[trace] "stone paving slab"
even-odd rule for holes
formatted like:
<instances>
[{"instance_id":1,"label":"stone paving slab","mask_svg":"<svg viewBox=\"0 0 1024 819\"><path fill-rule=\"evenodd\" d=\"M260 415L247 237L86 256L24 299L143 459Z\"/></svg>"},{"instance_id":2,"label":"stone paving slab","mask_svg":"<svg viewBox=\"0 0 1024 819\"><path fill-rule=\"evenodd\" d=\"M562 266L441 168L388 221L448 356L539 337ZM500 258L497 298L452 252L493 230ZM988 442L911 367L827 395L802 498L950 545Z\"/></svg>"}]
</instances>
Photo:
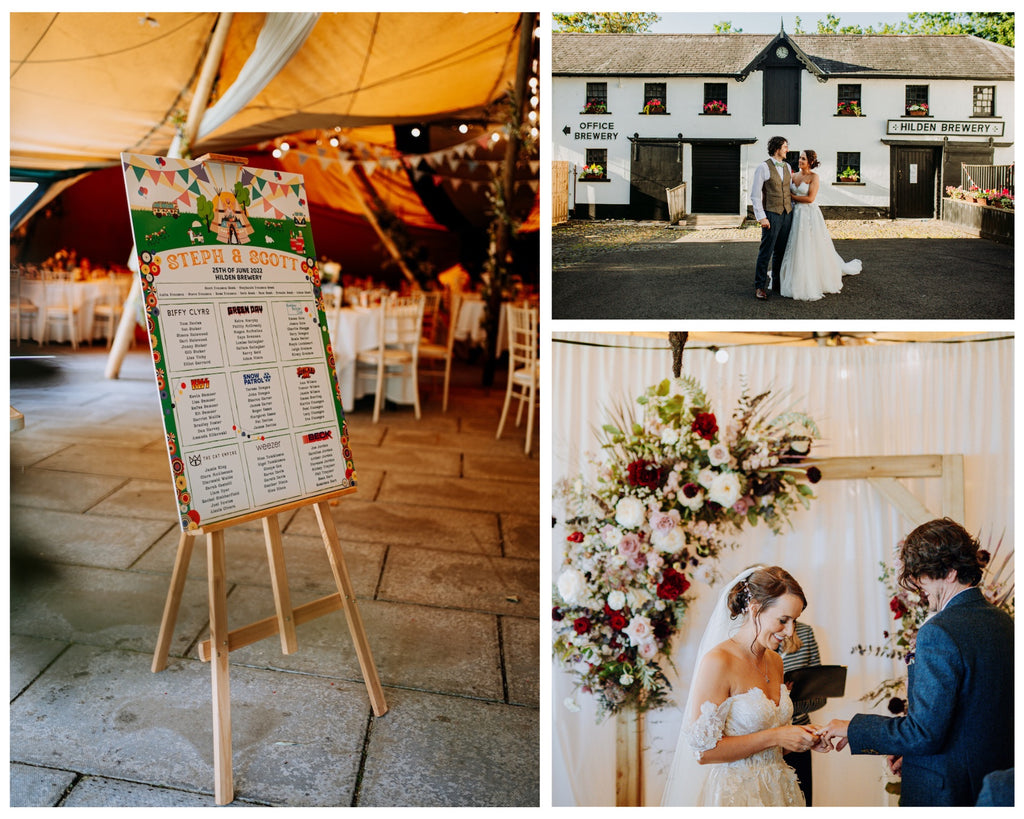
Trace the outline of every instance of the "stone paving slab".
<instances>
[{"instance_id":1,"label":"stone paving slab","mask_svg":"<svg viewBox=\"0 0 1024 819\"><path fill-rule=\"evenodd\" d=\"M172 522L131 518L100 517L49 510L43 516L38 509L13 505L10 509L11 541L12 549L45 561L122 569L127 568L167 531Z\"/></svg>"},{"instance_id":2,"label":"stone paving slab","mask_svg":"<svg viewBox=\"0 0 1024 819\"><path fill-rule=\"evenodd\" d=\"M379 590L378 599L533 617L539 613L539 567L537 561L459 554L403 546L390 551Z\"/></svg>"},{"instance_id":3,"label":"stone paving slab","mask_svg":"<svg viewBox=\"0 0 1024 819\"><path fill-rule=\"evenodd\" d=\"M281 536L290 591L297 602L303 602L305 596L316 597L331 593L336 589L325 546L319 535L311 536L286 532ZM263 531L231 529L225 532L227 582L271 588L271 580ZM341 539L342 550L357 597L372 597L378 583L385 552L384 545ZM153 572L164 575L165 589L169 584L178 547L179 532L173 530L144 555L132 568L140 572ZM200 534L194 544L187 575L206 586L206 538Z\"/></svg>"},{"instance_id":4,"label":"stone paving slab","mask_svg":"<svg viewBox=\"0 0 1024 819\"><path fill-rule=\"evenodd\" d=\"M75 781L77 774L71 771L17 764L11 764L10 769L10 807L51 807L56 805Z\"/></svg>"},{"instance_id":5,"label":"stone paving slab","mask_svg":"<svg viewBox=\"0 0 1024 819\"><path fill-rule=\"evenodd\" d=\"M539 495L536 485L482 479L472 480L444 478L425 480L404 474L387 474L384 479L379 496L380 501L421 505L431 507L445 507L483 511L534 514L539 513Z\"/></svg>"},{"instance_id":6,"label":"stone paving slab","mask_svg":"<svg viewBox=\"0 0 1024 819\"><path fill-rule=\"evenodd\" d=\"M156 646L169 580L166 576L79 566L61 567L47 583L12 583L10 629L12 634L48 639L124 648L152 653ZM205 582L188 581L185 586L171 650L175 654L182 654L207 627L209 607Z\"/></svg>"},{"instance_id":7,"label":"stone paving slab","mask_svg":"<svg viewBox=\"0 0 1024 819\"><path fill-rule=\"evenodd\" d=\"M151 480L160 480L169 474L169 463L166 449L141 449L136 446L127 446L88 444L75 444L39 462L36 466L45 469L76 473L84 472L97 475L108 475ZM117 439L123 442L125 437Z\"/></svg>"},{"instance_id":8,"label":"stone paving slab","mask_svg":"<svg viewBox=\"0 0 1024 819\"><path fill-rule=\"evenodd\" d=\"M509 703L533 706L538 706L540 697L539 670L532 658L539 656L540 642L540 626L538 620L513 617L502 617L501 622L503 649L505 656Z\"/></svg>"},{"instance_id":9,"label":"stone paving slab","mask_svg":"<svg viewBox=\"0 0 1024 819\"><path fill-rule=\"evenodd\" d=\"M66 641L39 638L15 634L11 634L9 646L10 697L12 700L26 688L68 645Z\"/></svg>"},{"instance_id":10,"label":"stone paving slab","mask_svg":"<svg viewBox=\"0 0 1024 819\"><path fill-rule=\"evenodd\" d=\"M496 617L488 614L359 599L357 603L380 680L384 686L408 688L499 701L504 699ZM231 662L265 668L295 671L361 683L363 679L346 620L342 612L336 612L298 626L297 631L298 652L283 655L279 638L274 637L232 652ZM238 587L231 596L228 607L231 615L250 622L274 615L273 601L263 590ZM293 606L301 602L293 595Z\"/></svg>"},{"instance_id":11,"label":"stone paving slab","mask_svg":"<svg viewBox=\"0 0 1024 819\"><path fill-rule=\"evenodd\" d=\"M500 440L495 438L499 416L496 416L493 424L488 431L481 430L473 434L461 434L456 439L428 431L412 430L395 430L389 438L394 443L409 447L426 448L454 448L466 453L474 452L487 453L512 457L524 457L525 433L525 419L523 429L514 433L515 426L506 421L506 427Z\"/></svg>"},{"instance_id":12,"label":"stone paving slab","mask_svg":"<svg viewBox=\"0 0 1024 819\"><path fill-rule=\"evenodd\" d=\"M168 463L167 474L162 480L131 479L121 484L117 490L111 493L89 509L89 514L103 517L140 518L159 520L166 524L173 525L178 521L176 498Z\"/></svg>"},{"instance_id":13,"label":"stone paving slab","mask_svg":"<svg viewBox=\"0 0 1024 819\"><path fill-rule=\"evenodd\" d=\"M518 707L401 690L389 693L389 712L372 724L358 804L362 806L508 806L535 807L539 805L538 729L535 712Z\"/></svg>"},{"instance_id":14,"label":"stone paving slab","mask_svg":"<svg viewBox=\"0 0 1024 819\"><path fill-rule=\"evenodd\" d=\"M39 435L32 431L26 426L26 430L22 430L11 436L9 441L10 447L10 458L12 481L16 470L21 470L34 465L69 446L69 442L56 440L49 436ZM20 406L16 408L22 411Z\"/></svg>"},{"instance_id":15,"label":"stone paving slab","mask_svg":"<svg viewBox=\"0 0 1024 819\"><path fill-rule=\"evenodd\" d=\"M540 532L536 517L512 514L501 514L501 523L505 544L504 556L509 557L539 560L540 555Z\"/></svg>"},{"instance_id":16,"label":"stone paving slab","mask_svg":"<svg viewBox=\"0 0 1024 819\"><path fill-rule=\"evenodd\" d=\"M425 451L421 448L415 448L399 445L390 445L386 441L381 447L352 448L358 477L359 493L372 498L376 492L366 490L363 479L368 469L375 470L382 479L384 472L396 469L431 476L440 475L452 477L460 477L462 466L460 453L456 451Z\"/></svg>"},{"instance_id":17,"label":"stone paving slab","mask_svg":"<svg viewBox=\"0 0 1024 819\"><path fill-rule=\"evenodd\" d=\"M144 784L211 793L208 804L213 805L213 753L209 666L195 661L177 661L159 674L150 673L148 655L75 645L11 706L11 761L74 770L90 775L126 779ZM230 679L234 779L236 797L262 803L295 806L334 806L351 804L370 707L363 686L302 675L285 675L232 665Z\"/></svg>"},{"instance_id":18,"label":"stone paving slab","mask_svg":"<svg viewBox=\"0 0 1024 819\"><path fill-rule=\"evenodd\" d=\"M342 542L377 542L398 545L426 546L431 548L501 555L501 542L497 515L490 511L477 511L408 505L400 498L392 502L363 502L356 496L340 498L338 505L330 508ZM310 509L301 509L295 515L286 532L320 536L314 512Z\"/></svg>"},{"instance_id":19,"label":"stone paving slab","mask_svg":"<svg viewBox=\"0 0 1024 819\"><path fill-rule=\"evenodd\" d=\"M63 801L62 807L89 807L93 808L122 807L210 808L212 803L210 795L201 793L124 781L102 777L88 776L81 779ZM244 807L259 804L237 799L227 807Z\"/></svg>"},{"instance_id":20,"label":"stone paving slab","mask_svg":"<svg viewBox=\"0 0 1024 819\"><path fill-rule=\"evenodd\" d=\"M20 506L80 513L85 512L124 485L125 479L118 477L97 476L89 474L71 476L67 473L32 467L25 469L11 469L10 502Z\"/></svg>"},{"instance_id":21,"label":"stone paving slab","mask_svg":"<svg viewBox=\"0 0 1024 819\"><path fill-rule=\"evenodd\" d=\"M517 481L530 481L535 487L539 481L539 460L523 458L521 452L515 457L502 457L480 453L471 452L466 454L463 472L463 477L470 480L485 479L491 479Z\"/></svg>"}]
</instances>

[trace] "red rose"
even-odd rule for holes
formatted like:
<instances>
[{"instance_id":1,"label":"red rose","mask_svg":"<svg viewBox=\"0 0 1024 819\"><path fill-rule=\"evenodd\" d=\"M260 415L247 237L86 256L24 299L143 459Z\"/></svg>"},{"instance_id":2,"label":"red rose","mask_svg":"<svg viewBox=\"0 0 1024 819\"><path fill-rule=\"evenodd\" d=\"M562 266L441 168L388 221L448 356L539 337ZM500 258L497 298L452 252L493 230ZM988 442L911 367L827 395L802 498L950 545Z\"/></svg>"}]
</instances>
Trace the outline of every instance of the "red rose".
<instances>
[{"instance_id":1,"label":"red rose","mask_svg":"<svg viewBox=\"0 0 1024 819\"><path fill-rule=\"evenodd\" d=\"M567 541L575 543L581 543L584 539L583 532L575 531L567 536Z\"/></svg>"},{"instance_id":2,"label":"red rose","mask_svg":"<svg viewBox=\"0 0 1024 819\"><path fill-rule=\"evenodd\" d=\"M691 429L701 437L707 440L711 440L718 429L716 418L712 413L707 413L699 412L695 414Z\"/></svg>"},{"instance_id":3,"label":"red rose","mask_svg":"<svg viewBox=\"0 0 1024 819\"><path fill-rule=\"evenodd\" d=\"M659 583L657 591L658 597L662 599L673 601L686 592L690 585L685 575L671 568L666 568L663 573L663 578L661 583Z\"/></svg>"},{"instance_id":4,"label":"red rose","mask_svg":"<svg viewBox=\"0 0 1024 819\"><path fill-rule=\"evenodd\" d=\"M644 487L654 489L660 485L661 481L661 470L652 462L640 459L633 462L628 465L628 477L629 483L633 486Z\"/></svg>"},{"instance_id":5,"label":"red rose","mask_svg":"<svg viewBox=\"0 0 1024 819\"><path fill-rule=\"evenodd\" d=\"M897 597L893 597L890 603L890 608L894 615L894 619L900 619L907 613L907 609L901 600Z\"/></svg>"},{"instance_id":6,"label":"red rose","mask_svg":"<svg viewBox=\"0 0 1024 819\"><path fill-rule=\"evenodd\" d=\"M627 625L627 621L621 612L615 612L608 617L608 624L616 631L622 631Z\"/></svg>"},{"instance_id":7,"label":"red rose","mask_svg":"<svg viewBox=\"0 0 1024 819\"><path fill-rule=\"evenodd\" d=\"M574 620L573 626L576 633L581 635L589 631L590 627L590 622L588 618L584 617L581 617Z\"/></svg>"}]
</instances>

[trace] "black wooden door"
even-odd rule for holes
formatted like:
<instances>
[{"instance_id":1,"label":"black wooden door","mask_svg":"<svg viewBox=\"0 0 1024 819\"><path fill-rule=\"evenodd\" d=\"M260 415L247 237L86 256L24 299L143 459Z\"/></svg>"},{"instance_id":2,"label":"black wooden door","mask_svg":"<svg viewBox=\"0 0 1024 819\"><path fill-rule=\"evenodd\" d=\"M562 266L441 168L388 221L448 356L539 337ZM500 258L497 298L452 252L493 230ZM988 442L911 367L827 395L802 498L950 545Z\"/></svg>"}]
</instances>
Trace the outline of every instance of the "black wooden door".
<instances>
[{"instance_id":1,"label":"black wooden door","mask_svg":"<svg viewBox=\"0 0 1024 819\"><path fill-rule=\"evenodd\" d=\"M691 211L696 214L740 214L740 150L738 145L707 144L695 143L692 147L693 165L692 170Z\"/></svg>"},{"instance_id":2,"label":"black wooden door","mask_svg":"<svg viewBox=\"0 0 1024 819\"><path fill-rule=\"evenodd\" d=\"M630 172L630 218L638 220L650 220L669 221L666 189L679 185L682 181L681 146L677 143L657 143L637 141L632 147L632 156Z\"/></svg>"},{"instance_id":3,"label":"black wooden door","mask_svg":"<svg viewBox=\"0 0 1024 819\"><path fill-rule=\"evenodd\" d=\"M893 146L892 159L893 190L892 194L894 218L934 218L936 210L936 149L931 147Z\"/></svg>"},{"instance_id":4,"label":"black wooden door","mask_svg":"<svg viewBox=\"0 0 1024 819\"><path fill-rule=\"evenodd\" d=\"M763 124L800 124L801 110L801 68L779 67L763 69Z\"/></svg>"}]
</instances>

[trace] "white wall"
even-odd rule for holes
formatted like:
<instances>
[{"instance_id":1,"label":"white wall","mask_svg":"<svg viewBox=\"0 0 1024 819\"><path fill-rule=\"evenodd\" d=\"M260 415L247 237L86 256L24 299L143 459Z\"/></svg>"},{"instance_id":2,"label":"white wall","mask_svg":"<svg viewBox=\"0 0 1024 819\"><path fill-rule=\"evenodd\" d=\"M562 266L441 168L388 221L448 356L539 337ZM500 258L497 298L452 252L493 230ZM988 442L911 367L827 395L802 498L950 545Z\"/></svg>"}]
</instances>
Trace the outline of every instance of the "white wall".
<instances>
[{"instance_id":1,"label":"white wall","mask_svg":"<svg viewBox=\"0 0 1024 819\"><path fill-rule=\"evenodd\" d=\"M1005 134L996 142L1014 143L1014 118L1013 83L982 80L861 80L864 118L836 117L837 85L859 82L855 79L833 79L822 83L806 71L801 76L801 125L762 125L762 74L757 71L743 82L722 78L607 78L609 115L582 115L588 77L554 77L552 83L552 108L553 160L566 160L580 168L585 164L587 148L607 148L609 182L576 182L576 197L581 204L625 204L629 202L630 138L635 132L646 138L671 138L682 132L684 138L755 138L759 141L741 148L741 212L745 210L753 168L767 156L767 142L775 133L787 137L791 150L815 149L819 156L822 184L817 201L822 206L889 207L890 147L882 142L886 137L886 121L904 115L906 84L928 84L931 118L938 120L966 120L971 117L973 85L996 85L996 116L1005 122ZM727 82L729 116L703 116L703 82ZM834 185L838 152L860 151L862 186ZM665 82L668 115L642 115L644 83ZM607 126L598 130L615 134L615 139L578 139L577 134L589 131L594 123ZM995 148L995 164L1008 164L1013 161L1013 148ZM684 181L691 182L692 154L687 144L684 154ZM957 135L955 141L985 143L988 138ZM934 137L921 137L922 141L936 142Z\"/></svg>"}]
</instances>

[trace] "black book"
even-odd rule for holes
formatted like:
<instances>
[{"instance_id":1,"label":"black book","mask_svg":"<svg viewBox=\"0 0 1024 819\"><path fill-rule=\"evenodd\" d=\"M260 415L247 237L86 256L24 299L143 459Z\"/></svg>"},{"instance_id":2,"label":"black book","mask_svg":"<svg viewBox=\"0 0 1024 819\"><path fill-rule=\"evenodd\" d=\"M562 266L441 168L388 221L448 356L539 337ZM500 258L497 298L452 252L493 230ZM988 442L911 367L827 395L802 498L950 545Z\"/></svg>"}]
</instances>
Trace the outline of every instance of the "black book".
<instances>
[{"instance_id":1,"label":"black book","mask_svg":"<svg viewBox=\"0 0 1024 819\"><path fill-rule=\"evenodd\" d=\"M786 683L792 683L790 694L792 701L798 701L819 698L834 698L844 696L847 672L847 667L835 665L819 665L795 669L785 673L784 679Z\"/></svg>"}]
</instances>

